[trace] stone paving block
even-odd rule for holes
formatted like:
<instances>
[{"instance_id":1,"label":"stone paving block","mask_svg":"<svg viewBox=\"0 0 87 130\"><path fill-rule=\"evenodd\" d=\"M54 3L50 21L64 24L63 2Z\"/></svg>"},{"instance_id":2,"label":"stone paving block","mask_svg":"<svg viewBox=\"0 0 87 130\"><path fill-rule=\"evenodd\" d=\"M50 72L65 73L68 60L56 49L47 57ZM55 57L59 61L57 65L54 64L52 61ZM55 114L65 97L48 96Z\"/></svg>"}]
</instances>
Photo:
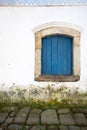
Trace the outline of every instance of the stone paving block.
<instances>
[{"instance_id":1,"label":"stone paving block","mask_svg":"<svg viewBox=\"0 0 87 130\"><path fill-rule=\"evenodd\" d=\"M17 112L15 111L14 111L8 116L11 117L15 117Z\"/></svg>"},{"instance_id":2,"label":"stone paving block","mask_svg":"<svg viewBox=\"0 0 87 130\"><path fill-rule=\"evenodd\" d=\"M0 130L7 130L7 128L1 127L0 126Z\"/></svg>"},{"instance_id":3,"label":"stone paving block","mask_svg":"<svg viewBox=\"0 0 87 130\"><path fill-rule=\"evenodd\" d=\"M8 126L8 130L18 130L22 128L22 126L20 125L13 124Z\"/></svg>"},{"instance_id":4,"label":"stone paving block","mask_svg":"<svg viewBox=\"0 0 87 130\"><path fill-rule=\"evenodd\" d=\"M80 130L87 130L87 127L82 127L82 129Z\"/></svg>"},{"instance_id":5,"label":"stone paving block","mask_svg":"<svg viewBox=\"0 0 87 130\"><path fill-rule=\"evenodd\" d=\"M40 130L46 130L46 126L39 126Z\"/></svg>"},{"instance_id":6,"label":"stone paving block","mask_svg":"<svg viewBox=\"0 0 87 130\"><path fill-rule=\"evenodd\" d=\"M41 130L38 126L34 126L30 129L33 130Z\"/></svg>"},{"instance_id":7,"label":"stone paving block","mask_svg":"<svg viewBox=\"0 0 87 130\"><path fill-rule=\"evenodd\" d=\"M58 113L61 114L63 114L70 113L70 109L66 108L62 108L64 109L58 109Z\"/></svg>"},{"instance_id":8,"label":"stone paving block","mask_svg":"<svg viewBox=\"0 0 87 130\"><path fill-rule=\"evenodd\" d=\"M76 108L72 109L73 112L78 113L83 113L87 114L87 109L85 108L81 108L75 109Z\"/></svg>"},{"instance_id":9,"label":"stone paving block","mask_svg":"<svg viewBox=\"0 0 87 130\"><path fill-rule=\"evenodd\" d=\"M35 113L30 113L30 114L27 120L26 124L34 125L35 124L39 124L40 120L39 119L39 114L37 113L33 114Z\"/></svg>"},{"instance_id":10,"label":"stone paving block","mask_svg":"<svg viewBox=\"0 0 87 130\"><path fill-rule=\"evenodd\" d=\"M57 126L49 126L47 130L59 130Z\"/></svg>"},{"instance_id":11,"label":"stone paving block","mask_svg":"<svg viewBox=\"0 0 87 130\"><path fill-rule=\"evenodd\" d=\"M59 126L60 130L68 130L68 127L66 126L60 126L60 128Z\"/></svg>"},{"instance_id":12,"label":"stone paving block","mask_svg":"<svg viewBox=\"0 0 87 130\"><path fill-rule=\"evenodd\" d=\"M76 123L76 124L81 125L87 125L87 120L84 114L82 113L78 113L74 114L75 119Z\"/></svg>"},{"instance_id":13,"label":"stone paving block","mask_svg":"<svg viewBox=\"0 0 87 130\"><path fill-rule=\"evenodd\" d=\"M69 130L81 130L81 128L77 126L69 126Z\"/></svg>"},{"instance_id":14,"label":"stone paving block","mask_svg":"<svg viewBox=\"0 0 87 130\"><path fill-rule=\"evenodd\" d=\"M37 127L35 125L34 128L35 128L39 129L38 128L41 130L46 130L46 126L37 125ZM33 128L33 127L32 127L32 128Z\"/></svg>"},{"instance_id":15,"label":"stone paving block","mask_svg":"<svg viewBox=\"0 0 87 130\"><path fill-rule=\"evenodd\" d=\"M2 122L1 127L6 128L8 124L4 123L3 124Z\"/></svg>"},{"instance_id":16,"label":"stone paving block","mask_svg":"<svg viewBox=\"0 0 87 130\"><path fill-rule=\"evenodd\" d=\"M35 113L34 112L39 114L43 111L40 109L33 109L32 108L31 113Z\"/></svg>"},{"instance_id":17,"label":"stone paving block","mask_svg":"<svg viewBox=\"0 0 87 130\"><path fill-rule=\"evenodd\" d=\"M3 130L3 128L0 128L0 130Z\"/></svg>"},{"instance_id":18,"label":"stone paving block","mask_svg":"<svg viewBox=\"0 0 87 130\"><path fill-rule=\"evenodd\" d=\"M32 126L25 126L25 130L31 130L29 128Z\"/></svg>"},{"instance_id":19,"label":"stone paving block","mask_svg":"<svg viewBox=\"0 0 87 130\"><path fill-rule=\"evenodd\" d=\"M74 122L73 118L71 114L61 114L59 115L60 121L60 123L63 125L74 125L75 124L75 120Z\"/></svg>"},{"instance_id":20,"label":"stone paving block","mask_svg":"<svg viewBox=\"0 0 87 130\"><path fill-rule=\"evenodd\" d=\"M56 111L51 109L47 109L49 110L44 110L46 111L42 112L41 117L41 123L44 124L52 124L50 125L54 124L58 124L60 122L58 120Z\"/></svg>"},{"instance_id":21,"label":"stone paving block","mask_svg":"<svg viewBox=\"0 0 87 130\"><path fill-rule=\"evenodd\" d=\"M40 122L40 114L42 110L38 109L33 109L30 113L28 118L26 122L26 124L32 125L37 124L41 123Z\"/></svg>"},{"instance_id":22,"label":"stone paving block","mask_svg":"<svg viewBox=\"0 0 87 130\"><path fill-rule=\"evenodd\" d=\"M22 129L25 130L29 130L30 126L26 126L13 124L8 126L8 130L18 130Z\"/></svg>"},{"instance_id":23,"label":"stone paving block","mask_svg":"<svg viewBox=\"0 0 87 130\"><path fill-rule=\"evenodd\" d=\"M0 113L0 123L3 123L6 119L8 115L8 113Z\"/></svg>"},{"instance_id":24,"label":"stone paving block","mask_svg":"<svg viewBox=\"0 0 87 130\"><path fill-rule=\"evenodd\" d=\"M23 124L25 123L27 117L30 110L28 107L25 107L20 110L15 118L14 123Z\"/></svg>"},{"instance_id":25,"label":"stone paving block","mask_svg":"<svg viewBox=\"0 0 87 130\"><path fill-rule=\"evenodd\" d=\"M5 122L7 124L11 124L13 120L13 117L8 117Z\"/></svg>"}]
</instances>

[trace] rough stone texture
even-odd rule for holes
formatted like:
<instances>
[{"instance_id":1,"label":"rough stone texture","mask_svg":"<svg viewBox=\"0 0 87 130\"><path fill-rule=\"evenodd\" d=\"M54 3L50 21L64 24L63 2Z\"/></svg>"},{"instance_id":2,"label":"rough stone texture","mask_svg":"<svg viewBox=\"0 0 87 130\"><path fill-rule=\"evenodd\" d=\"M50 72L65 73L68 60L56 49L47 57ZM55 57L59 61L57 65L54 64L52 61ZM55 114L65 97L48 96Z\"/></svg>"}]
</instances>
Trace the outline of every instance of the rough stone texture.
<instances>
[{"instance_id":1,"label":"rough stone texture","mask_svg":"<svg viewBox=\"0 0 87 130\"><path fill-rule=\"evenodd\" d=\"M32 127L32 129L36 130L37 129L44 130L46 130L46 126L37 125L37 126ZM36 129L35 129L35 128L36 128Z\"/></svg>"},{"instance_id":2,"label":"rough stone texture","mask_svg":"<svg viewBox=\"0 0 87 130\"><path fill-rule=\"evenodd\" d=\"M21 129L26 130L24 129L29 130L30 126L26 126L13 124L11 125L9 125L8 130L19 130Z\"/></svg>"},{"instance_id":3,"label":"rough stone texture","mask_svg":"<svg viewBox=\"0 0 87 130\"><path fill-rule=\"evenodd\" d=\"M60 121L60 123L64 125L74 125L75 124L75 120L74 122L73 118L71 114L61 114L59 115Z\"/></svg>"},{"instance_id":4,"label":"rough stone texture","mask_svg":"<svg viewBox=\"0 0 87 130\"><path fill-rule=\"evenodd\" d=\"M80 44L80 36L76 36L78 37L75 37L73 43L74 41L75 45L79 46Z\"/></svg>"},{"instance_id":5,"label":"rough stone texture","mask_svg":"<svg viewBox=\"0 0 87 130\"><path fill-rule=\"evenodd\" d=\"M8 124L4 123L3 124L2 122L1 127L6 128Z\"/></svg>"},{"instance_id":6,"label":"rough stone texture","mask_svg":"<svg viewBox=\"0 0 87 130\"><path fill-rule=\"evenodd\" d=\"M19 123L20 125L20 123L24 124L28 115L29 111L29 108L27 107L23 108L22 108L18 113L14 121L14 123Z\"/></svg>"},{"instance_id":7,"label":"rough stone texture","mask_svg":"<svg viewBox=\"0 0 87 130\"><path fill-rule=\"evenodd\" d=\"M43 111L40 109L33 109L30 111L30 115L32 113L37 113L39 114Z\"/></svg>"},{"instance_id":8,"label":"rough stone texture","mask_svg":"<svg viewBox=\"0 0 87 130\"><path fill-rule=\"evenodd\" d=\"M41 129L37 126L33 126L31 130L39 130Z\"/></svg>"},{"instance_id":9,"label":"rough stone texture","mask_svg":"<svg viewBox=\"0 0 87 130\"><path fill-rule=\"evenodd\" d=\"M13 120L13 117L8 117L5 122L7 124L11 124Z\"/></svg>"},{"instance_id":10,"label":"rough stone texture","mask_svg":"<svg viewBox=\"0 0 87 130\"><path fill-rule=\"evenodd\" d=\"M14 111L8 116L11 117L15 117L16 115L16 111Z\"/></svg>"},{"instance_id":11,"label":"rough stone texture","mask_svg":"<svg viewBox=\"0 0 87 130\"><path fill-rule=\"evenodd\" d=\"M58 120L56 111L51 109L47 109L49 110L45 110L41 115L41 123L44 124L58 124L59 121Z\"/></svg>"},{"instance_id":12,"label":"rough stone texture","mask_svg":"<svg viewBox=\"0 0 87 130\"><path fill-rule=\"evenodd\" d=\"M46 29L46 27L41 30L37 31L35 34L35 80L39 81L38 80L37 76L38 78L40 74L41 76L41 48L42 48L41 44L42 46L41 41L42 37L44 37L48 35L61 34L63 34L73 37L73 46L74 44L73 49L73 59L74 63L73 67L74 73L75 76L79 76L80 78L80 46L79 48L80 44L80 32L74 29L71 29L69 25L69 28L67 24L67 27L57 26L55 28L55 23L53 27L49 26L49 28L47 27ZM45 81L47 81L46 79L45 77ZM79 78L78 79L79 81Z\"/></svg>"},{"instance_id":13,"label":"rough stone texture","mask_svg":"<svg viewBox=\"0 0 87 130\"><path fill-rule=\"evenodd\" d=\"M40 38L44 37L48 35L59 34L66 34L66 35L75 37L75 41L76 40L77 43L74 43L75 44L77 45L77 44L78 43L79 46L80 43L78 42L77 42L78 40L79 41L80 36L80 32L76 30L66 27L50 27L45 29L44 29L38 32L36 32L36 39L42 39ZM40 48L41 48L41 43L40 45L39 41L35 44L38 45L35 47Z\"/></svg>"},{"instance_id":14,"label":"rough stone texture","mask_svg":"<svg viewBox=\"0 0 87 130\"><path fill-rule=\"evenodd\" d=\"M40 75L34 79L37 81L48 81L59 82L57 81L61 82L65 81L63 82L68 82L72 81L73 82L78 81L80 77L78 76L73 76L75 75L69 76L60 76L54 75L56 76L48 75Z\"/></svg>"},{"instance_id":15,"label":"rough stone texture","mask_svg":"<svg viewBox=\"0 0 87 130\"><path fill-rule=\"evenodd\" d=\"M87 130L87 127L82 127L82 129L80 130Z\"/></svg>"},{"instance_id":16,"label":"rough stone texture","mask_svg":"<svg viewBox=\"0 0 87 130\"><path fill-rule=\"evenodd\" d=\"M26 129L24 130L30 130L30 127L32 126L25 126Z\"/></svg>"},{"instance_id":17,"label":"rough stone texture","mask_svg":"<svg viewBox=\"0 0 87 130\"><path fill-rule=\"evenodd\" d=\"M59 126L60 130L68 130L68 127L66 126L60 126L60 128Z\"/></svg>"},{"instance_id":18,"label":"rough stone texture","mask_svg":"<svg viewBox=\"0 0 87 130\"><path fill-rule=\"evenodd\" d=\"M35 44L35 48L38 49L36 48L41 49L41 45L38 43L41 43L41 39L38 37L36 37L36 41L34 41L38 44Z\"/></svg>"},{"instance_id":19,"label":"rough stone texture","mask_svg":"<svg viewBox=\"0 0 87 130\"><path fill-rule=\"evenodd\" d=\"M17 110L17 107L5 107L4 106L3 111L9 112Z\"/></svg>"},{"instance_id":20,"label":"rough stone texture","mask_svg":"<svg viewBox=\"0 0 87 130\"><path fill-rule=\"evenodd\" d=\"M46 126L39 126L40 130L46 130Z\"/></svg>"},{"instance_id":21,"label":"rough stone texture","mask_svg":"<svg viewBox=\"0 0 87 130\"><path fill-rule=\"evenodd\" d=\"M39 76L38 75L42 74L41 73L40 70L41 72L41 49L35 49L35 78Z\"/></svg>"},{"instance_id":22,"label":"rough stone texture","mask_svg":"<svg viewBox=\"0 0 87 130\"><path fill-rule=\"evenodd\" d=\"M86 108L85 111L80 111L83 113L76 113L78 112L77 109L75 113L72 108L70 112L70 109L58 109L58 116L57 118L56 108L50 109L47 108L47 109L42 112L42 110L40 109L34 109L30 111L29 110L29 108L25 108L21 109L18 113L16 117L15 116L13 112L13 114L11 113L12 114L5 113L3 112L0 116L0 120L3 116L5 120L0 125L0 130L87 130L87 119L85 115L86 115ZM33 122L34 118L37 120L38 115L42 117L40 118L39 119L38 124L37 122L34 124L28 124L27 126L27 120L25 119L29 118L29 114L30 112L30 115L32 115L34 116L31 116L31 119L29 122ZM12 123L13 117L15 120L19 114L19 117L22 118L23 122L19 124L19 122L15 122L17 123L15 125L13 121ZM22 114L23 114L24 114L24 118L20 116L22 116ZM25 118L25 114L26 116L28 118ZM25 124L22 123L24 122Z\"/></svg>"},{"instance_id":23,"label":"rough stone texture","mask_svg":"<svg viewBox=\"0 0 87 130\"><path fill-rule=\"evenodd\" d=\"M71 110L75 113L82 113L87 114L87 109L83 108L82 109L80 108L78 109L73 109Z\"/></svg>"},{"instance_id":24,"label":"rough stone texture","mask_svg":"<svg viewBox=\"0 0 87 130\"><path fill-rule=\"evenodd\" d=\"M66 108L64 109L58 109L58 113L61 114L63 114L70 113L70 109Z\"/></svg>"},{"instance_id":25,"label":"rough stone texture","mask_svg":"<svg viewBox=\"0 0 87 130\"><path fill-rule=\"evenodd\" d=\"M9 130L18 130L22 128L22 126L21 125L17 125L13 124L9 126L8 129Z\"/></svg>"},{"instance_id":26,"label":"rough stone texture","mask_svg":"<svg viewBox=\"0 0 87 130\"><path fill-rule=\"evenodd\" d=\"M69 126L69 130L81 130L81 128L76 126Z\"/></svg>"},{"instance_id":27,"label":"rough stone texture","mask_svg":"<svg viewBox=\"0 0 87 130\"><path fill-rule=\"evenodd\" d=\"M71 36L78 37L80 34L81 33L70 28L62 27L53 27L55 28L51 27L53 28L44 29L41 33L42 33L42 36L51 35L56 33L57 34L65 34Z\"/></svg>"},{"instance_id":28,"label":"rough stone texture","mask_svg":"<svg viewBox=\"0 0 87 130\"><path fill-rule=\"evenodd\" d=\"M31 111L27 120L27 123L25 124L31 124L29 125L38 124L40 123L40 117L39 119L40 115L40 114L42 110L38 109L35 109Z\"/></svg>"},{"instance_id":29,"label":"rough stone texture","mask_svg":"<svg viewBox=\"0 0 87 130\"><path fill-rule=\"evenodd\" d=\"M57 126L49 126L47 130L59 130Z\"/></svg>"},{"instance_id":30,"label":"rough stone texture","mask_svg":"<svg viewBox=\"0 0 87 130\"><path fill-rule=\"evenodd\" d=\"M9 130L5 127L1 127L3 128L0 128L0 130Z\"/></svg>"},{"instance_id":31,"label":"rough stone texture","mask_svg":"<svg viewBox=\"0 0 87 130\"><path fill-rule=\"evenodd\" d=\"M73 62L74 69L73 67L74 75L80 75L80 46L75 46L77 45L74 46L73 54L74 64Z\"/></svg>"},{"instance_id":32,"label":"rough stone texture","mask_svg":"<svg viewBox=\"0 0 87 130\"><path fill-rule=\"evenodd\" d=\"M0 130L5 130L2 128L0 128Z\"/></svg>"},{"instance_id":33,"label":"rough stone texture","mask_svg":"<svg viewBox=\"0 0 87 130\"><path fill-rule=\"evenodd\" d=\"M3 123L6 119L8 115L8 113L0 113L0 123Z\"/></svg>"},{"instance_id":34,"label":"rough stone texture","mask_svg":"<svg viewBox=\"0 0 87 130\"><path fill-rule=\"evenodd\" d=\"M83 113L78 113L74 114L75 119L76 123L76 124L81 125L87 125L87 120Z\"/></svg>"}]
</instances>

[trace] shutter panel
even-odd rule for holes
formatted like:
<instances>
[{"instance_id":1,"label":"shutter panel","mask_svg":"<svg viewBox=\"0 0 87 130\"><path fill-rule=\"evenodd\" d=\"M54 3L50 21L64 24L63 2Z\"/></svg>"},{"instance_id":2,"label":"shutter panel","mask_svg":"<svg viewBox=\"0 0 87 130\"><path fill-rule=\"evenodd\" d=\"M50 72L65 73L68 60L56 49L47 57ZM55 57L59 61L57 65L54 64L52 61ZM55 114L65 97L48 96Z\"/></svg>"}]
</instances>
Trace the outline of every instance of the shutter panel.
<instances>
[{"instance_id":1,"label":"shutter panel","mask_svg":"<svg viewBox=\"0 0 87 130\"><path fill-rule=\"evenodd\" d=\"M73 59L72 55L73 51L72 42L72 38L65 36L60 36L54 35L56 36L49 36L42 39L42 57L41 55L42 68L41 73L44 75L72 75L73 73Z\"/></svg>"}]
</instances>

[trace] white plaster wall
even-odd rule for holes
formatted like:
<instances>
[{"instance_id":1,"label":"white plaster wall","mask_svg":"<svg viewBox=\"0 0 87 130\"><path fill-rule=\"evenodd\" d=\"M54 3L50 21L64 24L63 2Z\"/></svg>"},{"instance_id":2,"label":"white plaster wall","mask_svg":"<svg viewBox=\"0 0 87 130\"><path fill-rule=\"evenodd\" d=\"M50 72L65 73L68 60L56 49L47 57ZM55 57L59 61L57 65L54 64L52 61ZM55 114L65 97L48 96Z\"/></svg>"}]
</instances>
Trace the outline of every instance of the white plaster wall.
<instances>
[{"instance_id":1,"label":"white plaster wall","mask_svg":"<svg viewBox=\"0 0 87 130\"><path fill-rule=\"evenodd\" d=\"M81 35L81 77L79 82L71 84L72 86L76 84L80 84L80 86L82 82L82 87L87 85L86 83L87 79L87 15L86 17L87 11L87 6L61 6L57 7L0 7L0 84L4 84L3 83L8 85L14 83L23 85L27 85L31 83L34 83L34 60L35 54L34 56L35 43L35 39L33 31L34 28L45 23L52 22L65 22L74 24L79 26L82 28Z\"/></svg>"}]
</instances>

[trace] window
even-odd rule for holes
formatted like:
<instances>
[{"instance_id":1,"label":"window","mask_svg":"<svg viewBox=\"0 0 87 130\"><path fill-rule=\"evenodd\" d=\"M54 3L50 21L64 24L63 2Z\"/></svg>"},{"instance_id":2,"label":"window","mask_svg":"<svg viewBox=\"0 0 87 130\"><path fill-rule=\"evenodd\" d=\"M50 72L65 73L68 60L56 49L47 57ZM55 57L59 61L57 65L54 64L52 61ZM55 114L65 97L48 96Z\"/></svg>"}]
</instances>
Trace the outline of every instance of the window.
<instances>
[{"instance_id":1,"label":"window","mask_svg":"<svg viewBox=\"0 0 87 130\"><path fill-rule=\"evenodd\" d=\"M52 27L48 26L50 27L46 27L42 29L41 29L35 33L35 80L38 81L53 81L57 82L60 81L67 82L78 81L80 77L80 32L74 29L66 27L58 26L54 27L54 26Z\"/></svg>"},{"instance_id":2,"label":"window","mask_svg":"<svg viewBox=\"0 0 87 130\"><path fill-rule=\"evenodd\" d=\"M73 51L72 46L73 48L72 44L72 40L74 40L70 37L57 35L51 35L53 36L49 36L42 38L42 43L41 58L41 75L72 75L73 73L73 62L72 55Z\"/></svg>"}]
</instances>

